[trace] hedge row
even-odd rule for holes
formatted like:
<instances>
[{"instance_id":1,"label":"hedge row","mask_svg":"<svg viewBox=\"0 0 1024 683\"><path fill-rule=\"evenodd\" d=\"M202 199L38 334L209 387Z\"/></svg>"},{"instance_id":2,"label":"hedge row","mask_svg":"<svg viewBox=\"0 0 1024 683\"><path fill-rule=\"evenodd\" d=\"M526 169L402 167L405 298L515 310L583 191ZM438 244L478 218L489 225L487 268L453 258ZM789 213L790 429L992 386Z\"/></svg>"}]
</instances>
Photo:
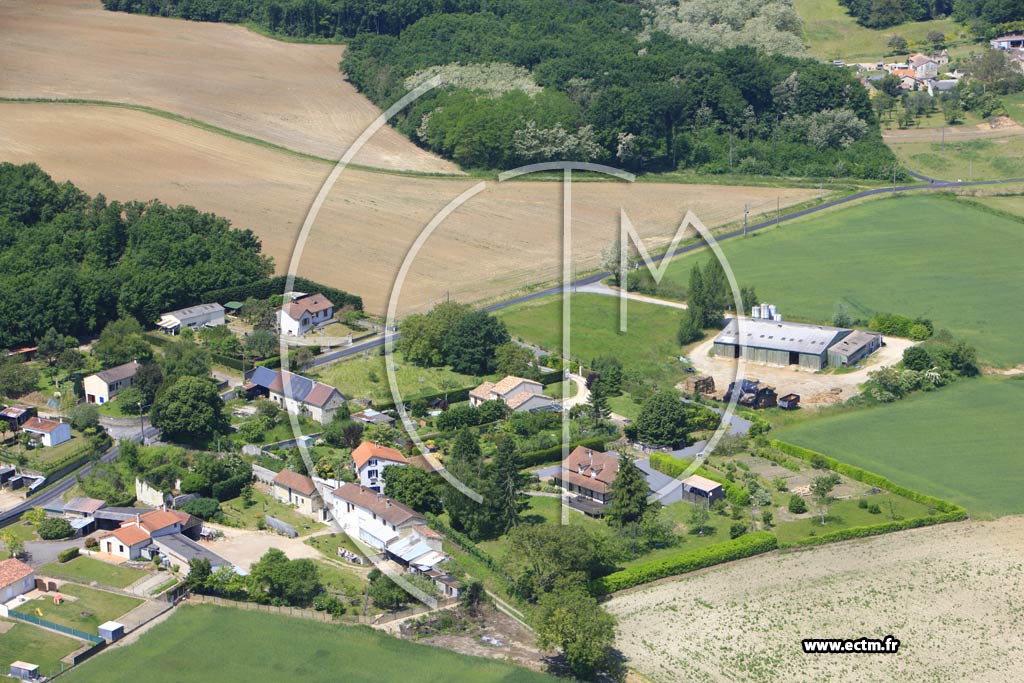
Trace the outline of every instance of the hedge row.
<instances>
[{"instance_id":1,"label":"hedge row","mask_svg":"<svg viewBox=\"0 0 1024 683\"><path fill-rule=\"evenodd\" d=\"M437 516L431 513L425 513L431 528L440 533L460 547L468 554L483 562L489 569L496 570L496 564L493 558L489 554L482 550L466 535L453 529Z\"/></svg>"},{"instance_id":2,"label":"hedge row","mask_svg":"<svg viewBox=\"0 0 1024 683\"><path fill-rule=\"evenodd\" d=\"M778 440L772 440L771 445L782 452L810 463L814 459L824 463L831 470L855 480L890 492L913 501L933 508L941 512L956 515L955 520L964 519L968 516L966 509L951 502L921 493L896 484L883 476L840 461L816 451ZM955 521L950 519L945 521Z\"/></svg>"},{"instance_id":3,"label":"hedge row","mask_svg":"<svg viewBox=\"0 0 1024 683\"><path fill-rule=\"evenodd\" d=\"M57 478L63 477L66 473L77 468L86 461L103 453L112 446L112 441L106 432L102 431L86 438L87 442L83 444L60 459L47 465L41 472L45 478L50 478L58 474Z\"/></svg>"},{"instance_id":4,"label":"hedge row","mask_svg":"<svg viewBox=\"0 0 1024 683\"><path fill-rule=\"evenodd\" d=\"M589 588L593 595L608 595L617 591L671 576L682 574L730 561L741 559L773 550L778 547L778 541L774 534L762 531L741 536L736 539L694 550L681 552L663 559L648 562L590 581Z\"/></svg>"},{"instance_id":5,"label":"hedge row","mask_svg":"<svg viewBox=\"0 0 1024 683\"><path fill-rule=\"evenodd\" d=\"M549 448L521 454L520 458L521 468L535 467L548 464L560 463L562 460L562 446L558 445ZM574 442L569 444L570 451L578 447L582 447L599 451L603 451L606 445L605 440L601 437L593 437Z\"/></svg>"},{"instance_id":6,"label":"hedge row","mask_svg":"<svg viewBox=\"0 0 1024 683\"><path fill-rule=\"evenodd\" d=\"M960 521L966 518L966 511L959 512L948 512L905 520L898 520L867 526L852 527L835 531L820 535L807 537L790 543L782 544L782 547L800 547L815 546L833 542L874 536L908 529L917 528L955 521Z\"/></svg>"},{"instance_id":7,"label":"hedge row","mask_svg":"<svg viewBox=\"0 0 1024 683\"><path fill-rule=\"evenodd\" d=\"M273 295L282 295L285 290L287 276L281 275L267 279L259 280L243 285L208 291L200 298L204 301L215 301L223 303L231 300L243 301L248 298L265 299ZM359 296L300 277L294 277L292 290L310 293L320 293L330 299L337 309L349 306L357 310L363 310L363 302Z\"/></svg>"}]
</instances>

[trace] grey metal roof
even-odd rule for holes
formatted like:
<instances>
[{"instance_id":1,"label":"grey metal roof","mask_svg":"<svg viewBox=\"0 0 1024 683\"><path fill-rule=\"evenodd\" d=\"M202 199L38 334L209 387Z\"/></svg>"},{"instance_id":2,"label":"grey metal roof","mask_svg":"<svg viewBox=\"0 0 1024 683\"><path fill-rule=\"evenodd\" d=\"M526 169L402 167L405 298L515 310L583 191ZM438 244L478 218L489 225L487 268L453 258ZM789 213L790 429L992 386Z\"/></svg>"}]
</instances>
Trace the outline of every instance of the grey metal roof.
<instances>
[{"instance_id":1,"label":"grey metal roof","mask_svg":"<svg viewBox=\"0 0 1024 683\"><path fill-rule=\"evenodd\" d=\"M160 536L153 539L154 543L160 547L165 548L187 560L198 559L208 559L213 569L225 565L231 565L228 561L196 542L179 533Z\"/></svg>"},{"instance_id":2,"label":"grey metal roof","mask_svg":"<svg viewBox=\"0 0 1024 683\"><path fill-rule=\"evenodd\" d=\"M856 330L830 347L829 351L845 356L852 355L882 335L876 333L868 332Z\"/></svg>"},{"instance_id":3,"label":"grey metal roof","mask_svg":"<svg viewBox=\"0 0 1024 683\"><path fill-rule=\"evenodd\" d=\"M739 319L739 334L737 330L737 319L729 319L725 327L715 340L715 344L740 345L755 348L820 355L840 339L852 331L849 329L772 320L743 318Z\"/></svg>"},{"instance_id":4,"label":"grey metal roof","mask_svg":"<svg viewBox=\"0 0 1024 683\"><path fill-rule=\"evenodd\" d=\"M116 521L126 521L135 519L138 516L152 511L154 508L120 507L107 507L95 511L93 517L97 519Z\"/></svg>"},{"instance_id":5,"label":"grey metal roof","mask_svg":"<svg viewBox=\"0 0 1024 683\"><path fill-rule=\"evenodd\" d=\"M187 320L191 318L224 311L224 307L218 303L210 303L206 304L201 304L169 312L162 315L165 316L172 316L181 321Z\"/></svg>"}]
</instances>

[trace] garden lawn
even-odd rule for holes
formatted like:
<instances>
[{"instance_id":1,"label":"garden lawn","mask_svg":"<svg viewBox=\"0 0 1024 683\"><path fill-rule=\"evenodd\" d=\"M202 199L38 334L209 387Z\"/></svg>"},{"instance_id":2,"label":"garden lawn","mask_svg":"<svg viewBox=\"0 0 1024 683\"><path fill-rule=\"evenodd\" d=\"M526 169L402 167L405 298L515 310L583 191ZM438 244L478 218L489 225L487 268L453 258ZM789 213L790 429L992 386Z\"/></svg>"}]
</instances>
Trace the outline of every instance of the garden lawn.
<instances>
[{"instance_id":1,"label":"garden lawn","mask_svg":"<svg viewBox=\"0 0 1024 683\"><path fill-rule=\"evenodd\" d=\"M59 591L63 595L73 597L55 606L52 595L46 595L19 606L18 611L32 615L39 616L36 612L37 607L42 613L41 618L91 634L97 634L97 626L110 620L116 620L142 603L140 599L72 584L64 584Z\"/></svg>"},{"instance_id":2,"label":"garden lawn","mask_svg":"<svg viewBox=\"0 0 1024 683\"><path fill-rule=\"evenodd\" d=\"M46 565L39 569L39 573L44 576L52 576L87 584L94 582L100 585L116 588L124 588L134 583L147 575L145 571L128 567L110 564L87 556L80 556L66 563L57 562Z\"/></svg>"},{"instance_id":3,"label":"garden lawn","mask_svg":"<svg viewBox=\"0 0 1024 683\"><path fill-rule=\"evenodd\" d=\"M84 645L81 641L20 621L0 619L0 624L12 624L9 630L0 635L0 660L3 664L5 671L10 663L19 660L37 664L40 668L40 673L46 676L52 676L61 671L61 659Z\"/></svg>"},{"instance_id":4,"label":"garden lawn","mask_svg":"<svg viewBox=\"0 0 1024 683\"><path fill-rule=\"evenodd\" d=\"M1020 446L1024 439L1024 424L1020 419L1020 406L1024 404L1024 379L985 377L979 379L965 380L931 393L916 395L899 402L805 422L773 433L773 437L825 453L839 460L880 474L901 485L963 505L974 515L995 516L1024 513L1024 453Z\"/></svg>"},{"instance_id":5,"label":"garden lawn","mask_svg":"<svg viewBox=\"0 0 1024 683\"><path fill-rule=\"evenodd\" d=\"M1024 362L1024 353L1018 340L1024 335L1024 307L1020 306L1020 254L1024 254L1024 223L960 200L939 196L907 196L875 201L813 217L750 237L727 242L721 245L741 285L754 285L761 300L776 304L786 319L830 323L837 303L844 303L853 317L867 319L879 311L932 318L937 328L946 328L977 347L980 360L996 365L1011 366ZM693 264L707 260L706 251L676 260L669 266L665 278L686 285Z\"/></svg>"},{"instance_id":6,"label":"garden lawn","mask_svg":"<svg viewBox=\"0 0 1024 683\"><path fill-rule=\"evenodd\" d=\"M795 7L804 24L804 37L812 55L827 60L842 59L848 61L894 61L896 58L884 58L891 50L886 46L891 35L897 34L908 40L912 49L930 52L930 46L925 44L926 35L932 31L944 32L948 41L957 36L960 30L956 22L951 19L911 22L889 28L876 30L861 26L839 4L838 0L794 0Z\"/></svg>"},{"instance_id":7,"label":"garden lawn","mask_svg":"<svg viewBox=\"0 0 1024 683\"><path fill-rule=\"evenodd\" d=\"M572 294L571 299L571 323L570 356L586 364L600 356L614 356L622 363L627 373L634 373L670 387L684 377L683 366L675 357L680 348L676 341L677 329L683 310L635 301L628 302L627 333L619 332L619 301L617 297L595 294ZM561 353L561 321L562 303L559 297L549 297L539 302L530 302L505 309L496 314L506 323L511 334L550 352Z\"/></svg>"},{"instance_id":8,"label":"garden lawn","mask_svg":"<svg viewBox=\"0 0 1024 683\"><path fill-rule=\"evenodd\" d=\"M225 518L233 525L249 529L257 529L258 520L263 519L267 514L295 527L301 536L323 529L323 525L300 513L294 508L278 501L269 494L254 488L253 495L253 505L246 507L240 497L235 498L221 503L221 509Z\"/></svg>"},{"instance_id":9,"label":"garden lawn","mask_svg":"<svg viewBox=\"0 0 1024 683\"><path fill-rule=\"evenodd\" d=\"M20 521L3 528L6 531L13 531L16 538L23 542L39 540L34 526L24 521ZM10 554L4 546L0 542L0 560L9 558Z\"/></svg>"},{"instance_id":10,"label":"garden lawn","mask_svg":"<svg viewBox=\"0 0 1024 683\"><path fill-rule=\"evenodd\" d=\"M820 511L813 500L807 500L808 510L814 513L814 517L779 523L771 529L783 545L816 535L820 535L851 527L876 525L893 521L893 515L898 519L910 519L929 515L929 510L927 506L893 494L885 493L877 495L869 495L862 497L870 504L876 504L880 507L881 513L873 514L866 509L859 507L857 498L837 501L829 505L825 525L821 524ZM789 494L776 497L788 501Z\"/></svg>"},{"instance_id":11,"label":"garden lawn","mask_svg":"<svg viewBox=\"0 0 1024 683\"><path fill-rule=\"evenodd\" d=\"M399 681L406 683L527 683L557 681L552 677L495 660L471 657L395 638L366 628L326 624L279 615L223 607L186 605L178 608L170 618L143 634L135 644L119 648L85 663L67 675L66 683L136 683L143 669L147 683L170 683L178 681L217 681L221 683L252 683L254 670L260 670L260 680L281 681L368 683ZM211 657L211 644L215 644L216 656Z\"/></svg>"},{"instance_id":12,"label":"garden lawn","mask_svg":"<svg viewBox=\"0 0 1024 683\"><path fill-rule=\"evenodd\" d=\"M371 354L331 364L320 372L311 375L317 379L336 388L347 398L369 398L378 403L393 401L383 355ZM393 355L397 383L404 399L408 400L418 397L432 395L445 391L478 386L484 378L454 372L449 368L422 368L406 362L399 352Z\"/></svg>"}]
</instances>

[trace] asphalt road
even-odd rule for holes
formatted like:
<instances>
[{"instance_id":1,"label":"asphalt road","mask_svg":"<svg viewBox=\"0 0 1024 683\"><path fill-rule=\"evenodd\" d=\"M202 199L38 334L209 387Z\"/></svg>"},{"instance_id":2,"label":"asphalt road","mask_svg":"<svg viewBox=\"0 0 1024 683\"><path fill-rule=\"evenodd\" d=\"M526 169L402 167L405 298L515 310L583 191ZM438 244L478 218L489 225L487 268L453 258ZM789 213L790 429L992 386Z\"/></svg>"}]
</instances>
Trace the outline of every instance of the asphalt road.
<instances>
[{"instance_id":1,"label":"asphalt road","mask_svg":"<svg viewBox=\"0 0 1024 683\"><path fill-rule=\"evenodd\" d=\"M24 502L0 514L0 529L18 521L23 513L35 507L41 507L58 499L75 485L78 477L87 475L96 463L89 462L56 483L49 486L42 491L29 498ZM116 444L101 456L97 462L111 462L119 456L119 448ZM147 425L145 434L147 439L151 439L159 434L159 430ZM138 434L136 434L131 440L138 440Z\"/></svg>"},{"instance_id":2,"label":"asphalt road","mask_svg":"<svg viewBox=\"0 0 1024 683\"><path fill-rule=\"evenodd\" d=\"M928 183L927 185L902 185L869 189L780 217L726 233L715 238L721 242L755 232L863 198L882 194L929 189L1008 184L1024 182L1024 178L1017 179L961 182L940 180L910 172L911 176ZM566 287L556 285L489 306L483 310L491 312L556 294L564 290L572 292L577 288L596 283L610 276L610 272L602 272L575 281ZM377 338L346 348L328 352L317 357L312 366L319 367L384 345L384 338ZM671 252L654 257L654 262L700 249L705 246L703 241L679 248ZM400 338L400 333L394 333L390 336L396 340Z\"/></svg>"}]
</instances>

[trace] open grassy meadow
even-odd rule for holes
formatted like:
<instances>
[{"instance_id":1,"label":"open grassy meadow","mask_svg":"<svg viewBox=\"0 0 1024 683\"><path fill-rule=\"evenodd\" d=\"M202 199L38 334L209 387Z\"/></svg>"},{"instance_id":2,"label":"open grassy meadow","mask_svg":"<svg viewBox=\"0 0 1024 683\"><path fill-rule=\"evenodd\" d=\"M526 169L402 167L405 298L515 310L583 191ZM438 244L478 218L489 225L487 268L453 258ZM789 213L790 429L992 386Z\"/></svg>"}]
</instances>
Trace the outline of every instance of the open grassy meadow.
<instances>
[{"instance_id":1,"label":"open grassy meadow","mask_svg":"<svg viewBox=\"0 0 1024 683\"><path fill-rule=\"evenodd\" d=\"M683 365L674 357L681 351L675 338L682 310L634 301L628 303L627 333L619 332L619 301L617 297L587 293L572 294L570 356L587 364L597 356L608 355L617 357L628 371L653 379L667 386L673 385L683 377ZM500 311L497 315L505 322L512 335L554 353L561 353L562 303L559 297L549 297L539 302L529 302Z\"/></svg>"},{"instance_id":2,"label":"open grassy meadow","mask_svg":"<svg viewBox=\"0 0 1024 683\"><path fill-rule=\"evenodd\" d=\"M99 585L122 589L145 577L147 572L137 569L112 564L86 556L80 556L66 563L57 562L46 565L39 569L39 573L44 576L52 576L87 584L95 583Z\"/></svg>"},{"instance_id":3,"label":"open grassy meadow","mask_svg":"<svg viewBox=\"0 0 1024 683\"><path fill-rule=\"evenodd\" d=\"M1024 484L1024 454L1020 447L1024 434L1019 409L1024 399L1024 380L1013 378L985 377L979 379L965 380L932 393L916 395L897 403L825 417L784 428L772 434L777 438L823 452L842 461L879 473L904 486L964 505L973 515L994 516L1024 513L1024 501L1020 494Z\"/></svg>"},{"instance_id":4,"label":"open grassy meadow","mask_svg":"<svg viewBox=\"0 0 1024 683\"><path fill-rule=\"evenodd\" d=\"M974 136L968 131L964 140L961 136L961 130L947 130L944 146L938 130L932 130L886 137L886 142L900 160L907 168L930 177L951 181L964 180L1004 180L1024 177L1024 135L1019 130L1008 135Z\"/></svg>"},{"instance_id":5,"label":"open grassy meadow","mask_svg":"<svg viewBox=\"0 0 1024 683\"><path fill-rule=\"evenodd\" d=\"M844 303L852 316L865 319L877 312L893 312L931 318L938 328L945 328L976 346L981 361L1006 367L1024 362L1018 339L1024 332L1024 309L1019 305L1020 291L1019 255L1024 253L1024 223L960 201L938 196L907 196L875 201L808 218L794 224L723 244L723 249L740 283L754 285L761 300L777 304L786 319L830 322L837 304ZM672 262L665 278L684 287L693 263L709 258L703 253Z\"/></svg>"},{"instance_id":6,"label":"open grassy meadow","mask_svg":"<svg viewBox=\"0 0 1024 683\"><path fill-rule=\"evenodd\" d=\"M251 683L253 666L259 667L263 681L299 680L309 683L344 681L348 683L378 683L382 681L402 681L406 683L530 683L557 680L549 676L495 660L471 657L394 638L363 627L336 626L279 615L203 605L179 607L169 619L153 627L131 646L122 647L87 662L67 676L68 683L136 683L143 668L148 683L215 680L224 683ZM217 656L209 656L214 643Z\"/></svg>"},{"instance_id":7,"label":"open grassy meadow","mask_svg":"<svg viewBox=\"0 0 1024 683\"><path fill-rule=\"evenodd\" d=\"M384 356L371 352L365 356L334 363L314 374L318 379L336 388L347 398L368 398L377 402L393 400ZM393 357L397 382L404 399L408 400L441 392L479 385L483 378L457 373L448 368L422 368L406 362L401 353L396 352Z\"/></svg>"},{"instance_id":8,"label":"open grassy meadow","mask_svg":"<svg viewBox=\"0 0 1024 683\"><path fill-rule=\"evenodd\" d=\"M911 22L881 30L869 29L858 24L836 0L793 0L797 11L804 23L804 37L812 55L827 60L843 59L848 62L859 61L881 61L891 50L886 46L890 36L896 34L904 37L910 44L910 49L929 49L925 39L930 31L942 31L950 41L961 33L959 25L952 19L935 20L923 22Z\"/></svg>"},{"instance_id":9,"label":"open grassy meadow","mask_svg":"<svg viewBox=\"0 0 1024 683\"><path fill-rule=\"evenodd\" d=\"M83 646L83 642L21 621L0 619L0 660L6 669L11 662L18 660L26 661L39 665L42 675L51 676L61 671L61 659Z\"/></svg>"}]
</instances>

